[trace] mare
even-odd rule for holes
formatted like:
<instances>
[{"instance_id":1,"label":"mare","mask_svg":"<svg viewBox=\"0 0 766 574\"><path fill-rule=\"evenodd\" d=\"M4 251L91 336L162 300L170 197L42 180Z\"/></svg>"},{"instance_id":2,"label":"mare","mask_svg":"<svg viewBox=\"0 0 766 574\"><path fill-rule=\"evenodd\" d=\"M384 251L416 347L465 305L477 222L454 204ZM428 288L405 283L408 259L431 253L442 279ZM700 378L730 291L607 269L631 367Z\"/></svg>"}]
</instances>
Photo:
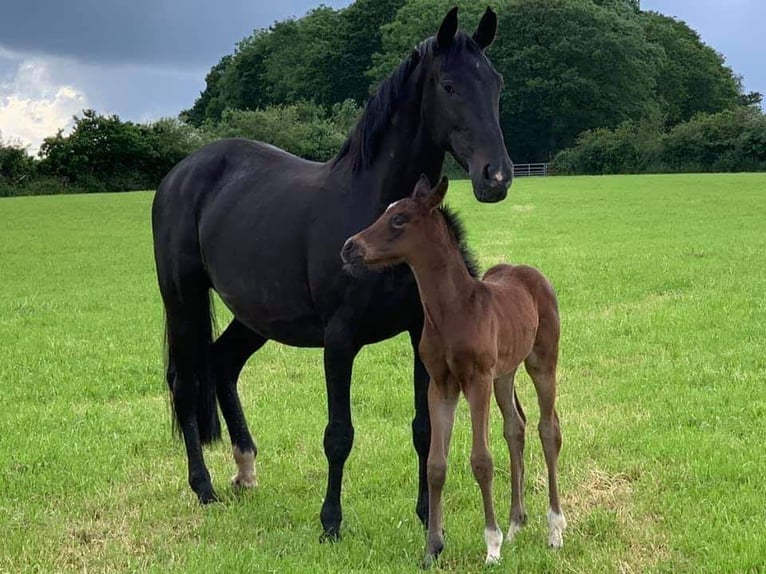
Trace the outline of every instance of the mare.
<instances>
[{"instance_id":1,"label":"mare","mask_svg":"<svg viewBox=\"0 0 766 574\"><path fill-rule=\"evenodd\" d=\"M349 267L361 264L375 266L408 263L415 275L425 316L419 352L431 378L428 394L431 428L431 439L427 465L427 475L430 503L425 565L431 565L443 548L441 497L447 470L447 459L457 402L462 391L469 405L472 427L471 465L483 499L488 564L499 561L503 535L496 522L492 500L493 460L488 444L488 422L492 387L504 420L504 432L511 458L511 499L509 541L526 521L523 499L523 456L526 419L514 387L514 375L522 361L534 384L540 409L539 433L548 470L549 502L548 519L550 547L561 548L566 521L560 506L557 482L557 461L561 446L559 420L555 409L557 364L560 327L557 300L552 286L539 271L529 266L495 265L479 280L472 276L470 267L465 264L462 226L454 214L440 207L448 187L446 177L433 189L424 174L409 197L393 203L372 226L348 239L341 254Z\"/></svg>"},{"instance_id":2,"label":"mare","mask_svg":"<svg viewBox=\"0 0 766 574\"><path fill-rule=\"evenodd\" d=\"M323 347L328 419L324 434L324 451L329 465L326 492L320 515L325 540L339 537L342 518L341 489L343 470L354 439L350 402L350 384L354 359L363 346L408 332L414 351L419 343L422 313L414 280L407 266L354 276L344 273L339 252L347 237L372 223L404 190L411 189L421 173L437 179L448 151L469 171L476 200L490 203L505 199L513 172L499 124L499 97L502 81L484 52L496 34L497 16L488 8L472 36L458 30L457 8L446 14L435 36L421 43L368 100L360 120L337 155L325 164L304 160L267 144L241 139L227 139L207 145L178 163L161 182L151 208L157 278L166 316L167 370L175 425L183 436L188 462L188 482L202 504L218 500L203 458L202 445L221 437L218 405L228 428L237 472L232 481L237 488L255 485L256 446L246 423L236 385L246 360L269 340L300 347ZM419 460L419 482L416 512L425 524L428 515L426 464L430 430L427 405L428 374L414 352L415 416L412 425L413 441ZM230 325L215 339L211 318L210 290L214 290L234 315Z\"/></svg>"}]
</instances>

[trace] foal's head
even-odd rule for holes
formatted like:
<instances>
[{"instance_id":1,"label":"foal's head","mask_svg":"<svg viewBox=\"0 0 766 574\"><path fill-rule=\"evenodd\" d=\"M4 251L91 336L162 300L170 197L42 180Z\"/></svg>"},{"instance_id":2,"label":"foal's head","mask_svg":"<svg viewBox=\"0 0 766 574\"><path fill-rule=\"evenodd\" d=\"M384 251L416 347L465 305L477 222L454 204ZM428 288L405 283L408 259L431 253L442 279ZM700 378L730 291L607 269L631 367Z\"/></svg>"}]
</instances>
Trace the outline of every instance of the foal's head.
<instances>
[{"instance_id":1,"label":"foal's head","mask_svg":"<svg viewBox=\"0 0 766 574\"><path fill-rule=\"evenodd\" d=\"M426 175L421 176L410 196L391 204L375 223L347 240L341 252L342 260L348 265L363 264L369 266L384 266L410 261L413 253L418 250L422 251L424 246L449 236L439 235L439 230L444 227L444 217L438 209L445 196L448 186L448 180L444 176L433 189Z\"/></svg>"}]
</instances>

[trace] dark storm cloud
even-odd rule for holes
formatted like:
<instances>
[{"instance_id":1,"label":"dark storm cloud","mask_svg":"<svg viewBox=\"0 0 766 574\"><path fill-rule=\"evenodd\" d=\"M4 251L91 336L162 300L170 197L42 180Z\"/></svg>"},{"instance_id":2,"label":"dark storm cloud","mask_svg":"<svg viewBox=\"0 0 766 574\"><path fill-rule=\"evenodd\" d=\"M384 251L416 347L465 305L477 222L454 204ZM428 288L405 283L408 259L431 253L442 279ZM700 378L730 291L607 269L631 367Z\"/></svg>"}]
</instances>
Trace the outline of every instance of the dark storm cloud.
<instances>
[{"instance_id":1,"label":"dark storm cloud","mask_svg":"<svg viewBox=\"0 0 766 574\"><path fill-rule=\"evenodd\" d=\"M49 0L5 0L0 11L0 47L16 52L53 55L96 64L124 64L170 66L187 65L208 67L223 55L231 52L235 43L257 28L267 27L276 20L292 16L300 16L317 3L311 0L222 0ZM341 0L326 3L337 7L350 3Z\"/></svg>"}]
</instances>

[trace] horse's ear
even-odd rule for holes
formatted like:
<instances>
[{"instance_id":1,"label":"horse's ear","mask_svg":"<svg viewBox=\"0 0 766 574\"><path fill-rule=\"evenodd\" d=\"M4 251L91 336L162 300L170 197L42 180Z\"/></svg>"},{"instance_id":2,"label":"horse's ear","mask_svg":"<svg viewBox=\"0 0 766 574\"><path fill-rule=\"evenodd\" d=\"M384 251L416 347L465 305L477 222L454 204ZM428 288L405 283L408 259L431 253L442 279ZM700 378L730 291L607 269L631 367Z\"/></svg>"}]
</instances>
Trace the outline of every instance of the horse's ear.
<instances>
[{"instance_id":1,"label":"horse's ear","mask_svg":"<svg viewBox=\"0 0 766 574\"><path fill-rule=\"evenodd\" d=\"M420 178L416 184L412 193L411 198L418 200L422 200L428 198L431 193L431 184L429 178L425 174L421 174Z\"/></svg>"},{"instance_id":2,"label":"horse's ear","mask_svg":"<svg viewBox=\"0 0 766 574\"><path fill-rule=\"evenodd\" d=\"M441 204L445 198L448 187L448 180L447 176L442 176L438 184L433 189L429 198L429 205L431 209L435 208Z\"/></svg>"},{"instance_id":3,"label":"horse's ear","mask_svg":"<svg viewBox=\"0 0 766 574\"><path fill-rule=\"evenodd\" d=\"M483 50L489 46L493 41L495 37L497 29L497 17L494 11L488 6L473 36L473 38L481 48Z\"/></svg>"},{"instance_id":4,"label":"horse's ear","mask_svg":"<svg viewBox=\"0 0 766 574\"><path fill-rule=\"evenodd\" d=\"M455 6L446 15L441 24L437 34L437 41L440 48L445 48L449 46L454 39L458 26L458 19L457 15L459 7Z\"/></svg>"}]
</instances>

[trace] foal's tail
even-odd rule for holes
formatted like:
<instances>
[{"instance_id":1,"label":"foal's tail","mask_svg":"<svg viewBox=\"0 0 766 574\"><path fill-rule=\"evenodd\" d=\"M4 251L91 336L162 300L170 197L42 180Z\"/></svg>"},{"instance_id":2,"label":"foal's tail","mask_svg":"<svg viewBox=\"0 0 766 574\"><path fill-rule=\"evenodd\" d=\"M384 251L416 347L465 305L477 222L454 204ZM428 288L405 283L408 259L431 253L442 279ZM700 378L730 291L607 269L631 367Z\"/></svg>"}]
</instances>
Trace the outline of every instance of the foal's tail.
<instances>
[{"instance_id":1,"label":"foal's tail","mask_svg":"<svg viewBox=\"0 0 766 574\"><path fill-rule=\"evenodd\" d=\"M215 317L211 291L206 291L184 306L184 313L180 316L170 316L166 307L165 314L165 354L166 378L170 392L173 428L176 433L181 435L182 418L186 410L196 404L195 416L201 444L209 444L221 438L221 427L217 409L216 382L217 374L212 344L214 339Z\"/></svg>"}]
</instances>

